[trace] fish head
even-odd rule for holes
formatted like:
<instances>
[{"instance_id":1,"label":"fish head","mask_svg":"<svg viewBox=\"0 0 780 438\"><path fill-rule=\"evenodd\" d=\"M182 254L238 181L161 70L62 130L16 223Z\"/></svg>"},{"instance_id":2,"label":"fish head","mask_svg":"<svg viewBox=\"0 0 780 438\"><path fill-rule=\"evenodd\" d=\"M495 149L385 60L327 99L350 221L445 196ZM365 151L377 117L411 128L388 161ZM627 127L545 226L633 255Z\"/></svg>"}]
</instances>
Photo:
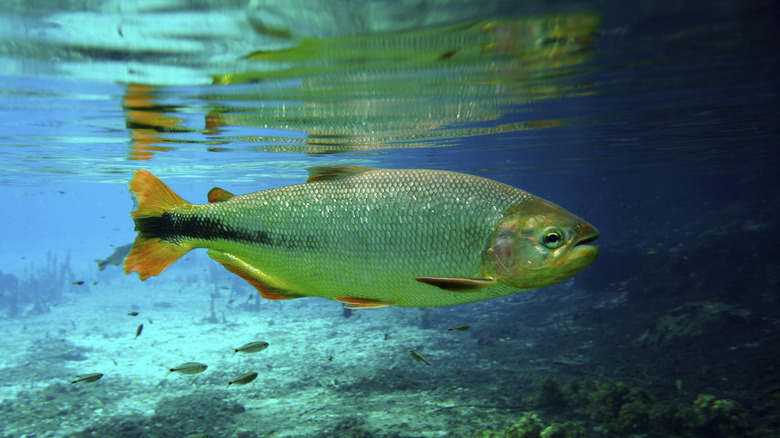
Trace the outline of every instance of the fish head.
<instances>
[{"instance_id":1,"label":"fish head","mask_svg":"<svg viewBox=\"0 0 780 438\"><path fill-rule=\"evenodd\" d=\"M484 265L488 275L518 288L530 289L548 286L569 278L581 271L593 262L599 254L598 247L590 244L599 237L598 231L590 224L551 202L537 198L517 206L506 214L494 233L489 247L484 256Z\"/></svg>"}]
</instances>

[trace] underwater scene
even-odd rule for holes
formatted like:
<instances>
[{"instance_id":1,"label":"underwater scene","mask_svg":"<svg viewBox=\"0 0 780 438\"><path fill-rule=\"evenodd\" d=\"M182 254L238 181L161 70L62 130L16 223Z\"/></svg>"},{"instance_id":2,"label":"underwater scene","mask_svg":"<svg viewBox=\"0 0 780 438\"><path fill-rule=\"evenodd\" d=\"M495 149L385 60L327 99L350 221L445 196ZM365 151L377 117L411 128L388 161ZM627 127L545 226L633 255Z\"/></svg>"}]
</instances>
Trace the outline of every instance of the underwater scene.
<instances>
[{"instance_id":1,"label":"underwater scene","mask_svg":"<svg viewBox=\"0 0 780 438\"><path fill-rule=\"evenodd\" d=\"M777 437L780 426L780 196L780 68L778 3L770 0L661 1L273 0L11 0L0 3L0 401L0 438L63 437L399 437L535 438L686 437Z\"/></svg>"}]
</instances>

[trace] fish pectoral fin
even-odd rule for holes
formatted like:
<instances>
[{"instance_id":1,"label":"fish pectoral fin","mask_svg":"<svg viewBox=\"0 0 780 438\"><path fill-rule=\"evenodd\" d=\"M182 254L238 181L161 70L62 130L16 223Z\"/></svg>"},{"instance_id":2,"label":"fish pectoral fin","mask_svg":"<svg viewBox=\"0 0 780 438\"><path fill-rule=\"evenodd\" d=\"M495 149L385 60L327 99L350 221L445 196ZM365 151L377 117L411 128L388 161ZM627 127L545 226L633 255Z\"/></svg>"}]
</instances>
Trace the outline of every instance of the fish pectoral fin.
<instances>
[{"instance_id":1,"label":"fish pectoral fin","mask_svg":"<svg viewBox=\"0 0 780 438\"><path fill-rule=\"evenodd\" d=\"M346 165L341 165L337 166L318 166L310 167L306 169L309 175L306 181L308 183L315 181L325 181L340 180L351 176L377 169L363 166Z\"/></svg>"},{"instance_id":2,"label":"fish pectoral fin","mask_svg":"<svg viewBox=\"0 0 780 438\"><path fill-rule=\"evenodd\" d=\"M393 305L393 303L384 302L379 300L367 299L351 297L346 296L344 297L338 297L334 298L334 300L345 303L345 308L353 309L372 308L376 308Z\"/></svg>"},{"instance_id":3,"label":"fish pectoral fin","mask_svg":"<svg viewBox=\"0 0 780 438\"><path fill-rule=\"evenodd\" d=\"M222 202L232 198L234 195L226 190L216 187L214 187L208 192L207 197L209 203L213 203Z\"/></svg>"},{"instance_id":4,"label":"fish pectoral fin","mask_svg":"<svg viewBox=\"0 0 780 438\"><path fill-rule=\"evenodd\" d=\"M414 280L450 291L463 291L465 292L477 290L497 283L495 279L479 278L444 277L419 277Z\"/></svg>"},{"instance_id":5,"label":"fish pectoral fin","mask_svg":"<svg viewBox=\"0 0 780 438\"><path fill-rule=\"evenodd\" d=\"M209 249L207 253L210 257L220 263L229 271L239 276L247 281L258 290L261 296L266 299L273 300L283 300L297 298L300 296L288 290L284 286L273 280L273 278L254 267L245 261L231 254Z\"/></svg>"}]
</instances>

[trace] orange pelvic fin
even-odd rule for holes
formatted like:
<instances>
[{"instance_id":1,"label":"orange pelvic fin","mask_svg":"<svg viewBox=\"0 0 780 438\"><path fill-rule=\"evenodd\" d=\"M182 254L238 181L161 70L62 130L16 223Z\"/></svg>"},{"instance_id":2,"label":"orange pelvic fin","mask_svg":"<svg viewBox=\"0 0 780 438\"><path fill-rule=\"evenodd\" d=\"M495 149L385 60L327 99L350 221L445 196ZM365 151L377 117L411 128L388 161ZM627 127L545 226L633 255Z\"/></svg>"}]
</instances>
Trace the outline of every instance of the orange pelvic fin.
<instances>
[{"instance_id":1,"label":"orange pelvic fin","mask_svg":"<svg viewBox=\"0 0 780 438\"><path fill-rule=\"evenodd\" d=\"M491 279L469 278L461 278L455 277L451 278L443 277L420 277L415 279L420 282L435 286L448 291L472 291L496 284L496 280Z\"/></svg>"},{"instance_id":2,"label":"orange pelvic fin","mask_svg":"<svg viewBox=\"0 0 780 438\"><path fill-rule=\"evenodd\" d=\"M138 272L142 280L160 273L193 247L190 245L169 240L163 240L159 234L160 224L167 221L162 216L173 209L191 205L177 195L160 180L147 170L137 170L129 186L138 204L137 209L131 213L136 225L138 236L124 262L124 269L126 273Z\"/></svg>"},{"instance_id":3,"label":"orange pelvic fin","mask_svg":"<svg viewBox=\"0 0 780 438\"><path fill-rule=\"evenodd\" d=\"M376 308L393 305L392 303L389 303L378 300L368 299L350 297L338 297L334 298L334 300L345 303L345 308L355 309L370 308Z\"/></svg>"},{"instance_id":4,"label":"orange pelvic fin","mask_svg":"<svg viewBox=\"0 0 780 438\"><path fill-rule=\"evenodd\" d=\"M299 296L284 288L274 284L275 283L272 278L243 260L231 254L226 253L210 249L207 253L210 257L220 263L229 271L239 276L247 281L258 290L261 296L266 299L273 300L284 300L298 298Z\"/></svg>"}]
</instances>

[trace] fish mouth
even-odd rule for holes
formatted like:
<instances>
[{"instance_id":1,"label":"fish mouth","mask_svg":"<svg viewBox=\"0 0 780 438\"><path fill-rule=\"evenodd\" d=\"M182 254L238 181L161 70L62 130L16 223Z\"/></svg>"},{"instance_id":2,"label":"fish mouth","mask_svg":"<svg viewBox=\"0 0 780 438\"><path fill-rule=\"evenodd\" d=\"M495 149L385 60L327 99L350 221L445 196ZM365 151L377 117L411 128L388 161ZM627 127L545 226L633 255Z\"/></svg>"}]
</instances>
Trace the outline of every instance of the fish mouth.
<instances>
[{"instance_id":1,"label":"fish mouth","mask_svg":"<svg viewBox=\"0 0 780 438\"><path fill-rule=\"evenodd\" d=\"M600 237L598 230L590 224L585 223L581 227L579 234L579 239L576 241L571 249L571 253L570 257L571 261L577 264L584 263L585 267L592 262L599 255L599 248L591 244Z\"/></svg>"},{"instance_id":2,"label":"fish mouth","mask_svg":"<svg viewBox=\"0 0 780 438\"><path fill-rule=\"evenodd\" d=\"M590 244L597 240L600 236L600 235L597 229L591 225L586 223L587 224L582 225L580 232L581 236L579 240L575 242L574 247L582 246L583 245L591 246Z\"/></svg>"}]
</instances>

